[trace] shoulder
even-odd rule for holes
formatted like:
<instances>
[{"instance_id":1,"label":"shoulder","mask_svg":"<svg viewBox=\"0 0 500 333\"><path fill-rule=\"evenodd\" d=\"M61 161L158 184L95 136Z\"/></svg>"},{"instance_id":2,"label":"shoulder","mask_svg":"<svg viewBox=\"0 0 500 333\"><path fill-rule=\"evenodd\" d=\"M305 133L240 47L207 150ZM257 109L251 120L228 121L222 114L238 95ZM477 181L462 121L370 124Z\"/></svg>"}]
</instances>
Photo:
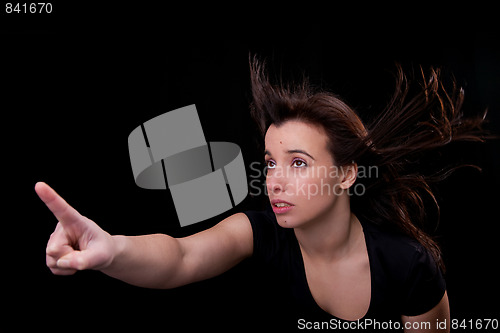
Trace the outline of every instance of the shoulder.
<instances>
[{"instance_id":1,"label":"shoulder","mask_svg":"<svg viewBox=\"0 0 500 333\"><path fill-rule=\"evenodd\" d=\"M428 255L426 249L416 240L395 230L379 226L372 222L365 219L360 219L366 239L368 251L370 251L372 255L383 258L385 262L398 264L400 269L405 265L411 265L416 256Z\"/></svg>"},{"instance_id":2,"label":"shoulder","mask_svg":"<svg viewBox=\"0 0 500 333\"><path fill-rule=\"evenodd\" d=\"M416 270L427 270L434 274L440 273L438 266L430 252L420 243L416 239L395 230L379 226L369 221L362 222L369 253L378 264L380 264L387 274L400 283L404 283Z\"/></svg>"},{"instance_id":3,"label":"shoulder","mask_svg":"<svg viewBox=\"0 0 500 333\"><path fill-rule=\"evenodd\" d=\"M252 228L254 236L263 237L274 237L281 233L284 230L278 224L275 216L271 209L267 209L258 211L256 210L242 212L248 219Z\"/></svg>"},{"instance_id":4,"label":"shoulder","mask_svg":"<svg viewBox=\"0 0 500 333\"><path fill-rule=\"evenodd\" d=\"M259 211L246 211L242 213L247 216L253 231L254 256L259 257L267 261L271 260L279 253L287 249L291 246L291 229L285 229L278 225L275 215L270 208Z\"/></svg>"},{"instance_id":5,"label":"shoulder","mask_svg":"<svg viewBox=\"0 0 500 333\"><path fill-rule=\"evenodd\" d=\"M362 222L366 237L367 247L374 272L384 277L383 285L390 286L397 295L399 307L405 315L417 315L427 311L437 304L442 297L446 289L446 284L442 273L430 252L416 240L406 235L380 227L368 221Z\"/></svg>"}]
</instances>

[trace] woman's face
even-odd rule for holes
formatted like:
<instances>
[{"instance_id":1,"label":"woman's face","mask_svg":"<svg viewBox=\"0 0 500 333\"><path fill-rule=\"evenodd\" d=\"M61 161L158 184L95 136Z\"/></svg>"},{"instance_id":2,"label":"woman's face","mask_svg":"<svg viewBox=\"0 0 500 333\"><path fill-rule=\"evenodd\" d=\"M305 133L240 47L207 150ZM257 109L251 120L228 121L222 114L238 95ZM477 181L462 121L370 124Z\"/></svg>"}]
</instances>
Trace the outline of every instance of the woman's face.
<instances>
[{"instance_id":1,"label":"woman's face","mask_svg":"<svg viewBox=\"0 0 500 333\"><path fill-rule=\"evenodd\" d=\"M283 227L296 228L327 215L332 212L337 198L343 191L341 186L342 170L335 165L333 157L328 149L328 138L322 127L295 120L289 120L279 126L271 125L268 130L265 137L265 158L267 166L266 184L270 201L278 222Z\"/></svg>"}]
</instances>

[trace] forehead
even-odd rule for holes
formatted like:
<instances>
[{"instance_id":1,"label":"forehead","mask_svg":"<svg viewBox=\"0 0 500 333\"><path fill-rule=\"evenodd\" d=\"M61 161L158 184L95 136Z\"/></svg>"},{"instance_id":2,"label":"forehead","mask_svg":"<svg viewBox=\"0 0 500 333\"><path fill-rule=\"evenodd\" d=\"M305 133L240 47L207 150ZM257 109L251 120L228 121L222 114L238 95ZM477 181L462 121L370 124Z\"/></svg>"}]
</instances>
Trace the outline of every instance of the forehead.
<instances>
[{"instance_id":1,"label":"forehead","mask_svg":"<svg viewBox=\"0 0 500 333\"><path fill-rule=\"evenodd\" d=\"M273 124L267 130L265 138L266 149L271 149L275 147L283 146L283 148L303 149L311 151L322 152L327 149L328 138L322 126L296 120L289 120L277 126Z\"/></svg>"}]
</instances>

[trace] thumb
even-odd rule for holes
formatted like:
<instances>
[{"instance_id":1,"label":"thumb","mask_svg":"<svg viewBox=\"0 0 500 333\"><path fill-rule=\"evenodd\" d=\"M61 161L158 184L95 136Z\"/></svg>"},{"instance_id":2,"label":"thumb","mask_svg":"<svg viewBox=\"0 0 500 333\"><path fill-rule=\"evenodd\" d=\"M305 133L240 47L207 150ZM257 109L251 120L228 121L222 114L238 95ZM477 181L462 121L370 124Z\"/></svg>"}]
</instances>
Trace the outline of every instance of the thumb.
<instances>
[{"instance_id":1,"label":"thumb","mask_svg":"<svg viewBox=\"0 0 500 333\"><path fill-rule=\"evenodd\" d=\"M42 182L38 182L35 186L35 190L40 198L46 205L51 211L61 224L66 227L79 222L82 218L82 216L51 188L46 183Z\"/></svg>"},{"instance_id":2,"label":"thumb","mask_svg":"<svg viewBox=\"0 0 500 333\"><path fill-rule=\"evenodd\" d=\"M92 257L91 250L84 250L80 251L73 251L69 253L58 259L56 264L58 268L66 269L83 270L87 269L92 268Z\"/></svg>"}]
</instances>

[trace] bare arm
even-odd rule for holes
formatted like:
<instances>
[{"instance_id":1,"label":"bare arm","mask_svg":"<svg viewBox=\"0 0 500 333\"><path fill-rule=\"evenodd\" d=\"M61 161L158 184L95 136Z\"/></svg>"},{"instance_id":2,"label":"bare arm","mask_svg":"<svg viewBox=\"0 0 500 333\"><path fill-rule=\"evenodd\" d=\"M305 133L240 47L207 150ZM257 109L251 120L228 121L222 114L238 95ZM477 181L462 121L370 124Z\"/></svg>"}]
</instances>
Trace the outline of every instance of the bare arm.
<instances>
[{"instance_id":1,"label":"bare arm","mask_svg":"<svg viewBox=\"0 0 500 333\"><path fill-rule=\"evenodd\" d=\"M253 235L247 216L241 213L230 216L212 228L191 236L177 239L161 234L138 236L111 236L86 217L82 216L45 183L37 183L35 189L38 195L56 217L59 222L47 245L47 265L54 274L63 275L74 274L77 270L90 269L100 270L113 277L134 285L153 288L171 288L212 277L222 273L253 253Z\"/></svg>"},{"instance_id":2,"label":"bare arm","mask_svg":"<svg viewBox=\"0 0 500 333\"><path fill-rule=\"evenodd\" d=\"M253 248L253 239L251 227L246 215L239 213L229 217L212 228L185 238L174 238L167 235L160 234L140 236L113 236L118 249L114 259L108 267L100 269L106 274L134 285L152 288L172 288L209 278L221 274L252 254Z\"/></svg>"},{"instance_id":3,"label":"bare arm","mask_svg":"<svg viewBox=\"0 0 500 333\"><path fill-rule=\"evenodd\" d=\"M405 328L404 331L405 333L422 332L427 332L431 333L438 332L450 332L450 314L448 298L446 291L444 295L438 304L432 309L426 313L416 316L402 316L402 321ZM437 327L438 323L440 323L441 327ZM431 326L426 327L427 323ZM441 323L445 322L445 324Z\"/></svg>"}]
</instances>

